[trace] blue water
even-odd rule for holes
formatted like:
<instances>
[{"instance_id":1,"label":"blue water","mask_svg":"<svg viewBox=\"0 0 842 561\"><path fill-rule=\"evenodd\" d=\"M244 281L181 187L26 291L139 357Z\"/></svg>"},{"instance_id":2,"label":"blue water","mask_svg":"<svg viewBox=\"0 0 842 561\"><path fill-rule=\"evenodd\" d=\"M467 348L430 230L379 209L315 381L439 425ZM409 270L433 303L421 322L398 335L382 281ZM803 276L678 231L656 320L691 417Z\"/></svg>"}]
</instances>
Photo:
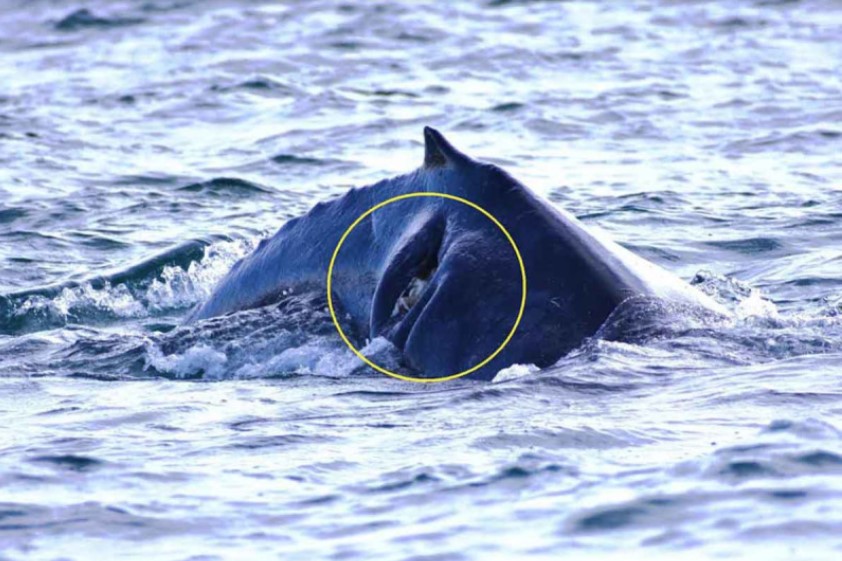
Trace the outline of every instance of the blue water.
<instances>
[{"instance_id":1,"label":"blue water","mask_svg":"<svg viewBox=\"0 0 842 561\"><path fill-rule=\"evenodd\" d=\"M680 2L344 2L10 0L0 3L0 558L5 559L589 559L838 559L842 554L842 8L837 0ZM440 129L462 150L500 165L535 190L634 251L702 288L734 312L729 322L685 318L622 343L593 339L545 371L521 364L499 374L493 383L410 384L370 372L340 342L319 299L300 294L283 313L260 309L186 328L178 325L239 257L313 203L420 165L424 124ZM615 321L638 322L633 309Z\"/></svg>"}]
</instances>

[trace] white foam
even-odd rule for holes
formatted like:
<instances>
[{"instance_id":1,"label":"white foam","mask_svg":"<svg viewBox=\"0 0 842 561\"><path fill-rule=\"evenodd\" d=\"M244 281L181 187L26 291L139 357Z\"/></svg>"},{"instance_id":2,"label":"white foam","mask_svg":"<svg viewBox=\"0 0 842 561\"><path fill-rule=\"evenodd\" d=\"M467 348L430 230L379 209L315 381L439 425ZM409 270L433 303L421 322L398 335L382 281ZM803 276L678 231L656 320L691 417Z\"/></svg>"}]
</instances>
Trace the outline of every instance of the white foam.
<instances>
[{"instance_id":1,"label":"white foam","mask_svg":"<svg viewBox=\"0 0 842 561\"><path fill-rule=\"evenodd\" d=\"M145 307L131 293L125 285L111 286L109 282L100 289L95 289L89 284L71 288L65 288L55 297L51 299L43 296L34 296L27 299L15 310L16 315L21 316L33 313L43 313L66 320L73 313L104 311L118 317L127 318L143 317L147 315Z\"/></svg>"},{"instance_id":2,"label":"white foam","mask_svg":"<svg viewBox=\"0 0 842 561\"><path fill-rule=\"evenodd\" d=\"M75 287L63 289L57 296L50 298L39 295L29 297L18 306L14 313L18 316L33 314L44 314L66 322L71 315L80 316L100 313L119 318L143 318L165 310L187 308L207 299L215 286L236 261L251 251L257 240L237 240L214 243L206 247L204 256L199 260L192 262L186 270L176 266L168 266L164 268L158 278L153 279L148 288L139 294L132 292L126 284L112 285L106 282L101 288L95 288L88 283Z\"/></svg>"},{"instance_id":3,"label":"white foam","mask_svg":"<svg viewBox=\"0 0 842 561\"><path fill-rule=\"evenodd\" d=\"M499 371L492 380L492 383L497 383L515 380L540 371L539 367L533 364L514 364Z\"/></svg>"},{"instance_id":4,"label":"white foam","mask_svg":"<svg viewBox=\"0 0 842 561\"><path fill-rule=\"evenodd\" d=\"M756 318L777 320L780 316L777 308L774 303L763 298L761 291L757 289L751 289L749 296L739 302L735 311L736 315L740 319Z\"/></svg>"},{"instance_id":5,"label":"white foam","mask_svg":"<svg viewBox=\"0 0 842 561\"><path fill-rule=\"evenodd\" d=\"M200 374L207 379L221 379L225 377L227 357L224 353L216 350L205 344L197 344L181 354L164 355L157 345L152 344L147 347L144 370L151 368L163 373L170 374L178 378L192 377Z\"/></svg>"},{"instance_id":6,"label":"white foam","mask_svg":"<svg viewBox=\"0 0 842 561\"><path fill-rule=\"evenodd\" d=\"M236 240L216 243L206 246L204 256L200 260L192 262L186 270L176 266L168 266L163 269L159 278L154 279L143 297L148 310L153 311L188 307L204 301L208 298L219 280L228 272L235 262L251 251L255 244L255 240Z\"/></svg>"}]
</instances>

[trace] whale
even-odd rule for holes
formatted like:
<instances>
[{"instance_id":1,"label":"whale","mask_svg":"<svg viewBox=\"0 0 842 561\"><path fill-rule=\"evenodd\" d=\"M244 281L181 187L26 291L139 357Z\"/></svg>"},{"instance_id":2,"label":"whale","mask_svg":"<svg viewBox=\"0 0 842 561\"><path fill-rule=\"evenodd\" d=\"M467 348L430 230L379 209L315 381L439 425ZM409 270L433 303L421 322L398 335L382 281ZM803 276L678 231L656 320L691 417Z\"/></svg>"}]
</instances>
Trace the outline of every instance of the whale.
<instances>
[{"instance_id":1,"label":"whale","mask_svg":"<svg viewBox=\"0 0 842 561\"><path fill-rule=\"evenodd\" d=\"M309 212L286 222L272 237L262 240L251 254L238 261L216 286L210 297L187 317L187 324L273 304L294 291L326 289L329 265L342 236L346 235L331 270L331 293L342 328L357 346L380 336L391 342L410 371L423 378L440 378L471 369L498 350L491 361L470 374L471 379L490 380L501 370L517 363L548 367L594 336L620 304L638 298L654 299L680 309L693 309L717 315L729 314L720 304L668 271L622 247L597 228L587 227L570 213L541 197L496 165L476 160L458 150L436 129L424 127L424 163L415 171L359 188L352 188L337 198L316 204ZM452 197L413 196L382 206L348 230L366 212L379 204L410 193L441 194ZM499 350L519 315L521 319L507 344Z\"/></svg>"}]
</instances>

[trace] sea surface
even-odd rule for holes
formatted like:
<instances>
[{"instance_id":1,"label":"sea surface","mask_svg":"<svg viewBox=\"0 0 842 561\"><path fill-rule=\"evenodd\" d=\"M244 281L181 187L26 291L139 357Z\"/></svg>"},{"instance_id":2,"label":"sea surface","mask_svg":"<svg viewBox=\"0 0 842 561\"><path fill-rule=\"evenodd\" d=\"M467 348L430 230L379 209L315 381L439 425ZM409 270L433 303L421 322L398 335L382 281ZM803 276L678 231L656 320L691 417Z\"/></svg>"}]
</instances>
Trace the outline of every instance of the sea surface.
<instances>
[{"instance_id":1,"label":"sea surface","mask_svg":"<svg viewBox=\"0 0 842 561\"><path fill-rule=\"evenodd\" d=\"M473 560L552 559L842 559L842 3L836 0L560 2L499 0L403 2L389 1L1 0L0 5L0 560L96 559ZM302 298L282 317L262 309L186 328L180 324L238 258L314 203L421 165L424 125L434 126L468 154L498 164L556 204L715 297L734 314L729 321L681 320L624 343L593 338L549 369L516 364L488 382L406 383L372 372L343 346L318 299Z\"/></svg>"}]
</instances>

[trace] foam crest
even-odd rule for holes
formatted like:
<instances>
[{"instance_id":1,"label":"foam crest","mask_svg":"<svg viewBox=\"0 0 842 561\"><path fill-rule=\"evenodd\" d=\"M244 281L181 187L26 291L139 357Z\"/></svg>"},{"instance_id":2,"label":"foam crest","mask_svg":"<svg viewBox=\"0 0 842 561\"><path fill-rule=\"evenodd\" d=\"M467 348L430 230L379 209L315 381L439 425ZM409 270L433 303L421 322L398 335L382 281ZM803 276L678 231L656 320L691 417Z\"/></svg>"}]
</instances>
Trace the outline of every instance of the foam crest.
<instances>
[{"instance_id":1,"label":"foam crest","mask_svg":"<svg viewBox=\"0 0 842 561\"><path fill-rule=\"evenodd\" d=\"M0 309L0 330L12 332L28 332L59 327L72 323L92 323L123 319L145 318L191 307L205 300L218 282L238 259L249 253L257 242L253 238L216 242L204 247L201 257L186 264L168 264L139 275L130 274L131 270L115 274L105 279L99 278L84 283L55 288L38 289L29 294L13 295L1 298L4 309Z\"/></svg>"},{"instance_id":2,"label":"foam crest","mask_svg":"<svg viewBox=\"0 0 842 561\"><path fill-rule=\"evenodd\" d=\"M189 307L207 299L217 283L230 269L236 261L251 252L255 244L255 240L235 240L212 244L205 248L205 254L203 258L190 264L187 269L176 266L166 266L161 272L159 277L152 280L142 297L146 308L152 312Z\"/></svg>"},{"instance_id":3,"label":"foam crest","mask_svg":"<svg viewBox=\"0 0 842 561\"><path fill-rule=\"evenodd\" d=\"M181 379L192 378L220 379L225 378L227 358L225 354L205 344L198 344L181 353L165 355L157 345L152 344L147 347L144 370L147 371L151 369L159 373Z\"/></svg>"},{"instance_id":4,"label":"foam crest","mask_svg":"<svg viewBox=\"0 0 842 561\"><path fill-rule=\"evenodd\" d=\"M752 289L747 297L739 301L735 311L738 318L743 320L751 318L774 320L780 319L780 315L777 308L774 303L764 298L760 290L756 289Z\"/></svg>"}]
</instances>

